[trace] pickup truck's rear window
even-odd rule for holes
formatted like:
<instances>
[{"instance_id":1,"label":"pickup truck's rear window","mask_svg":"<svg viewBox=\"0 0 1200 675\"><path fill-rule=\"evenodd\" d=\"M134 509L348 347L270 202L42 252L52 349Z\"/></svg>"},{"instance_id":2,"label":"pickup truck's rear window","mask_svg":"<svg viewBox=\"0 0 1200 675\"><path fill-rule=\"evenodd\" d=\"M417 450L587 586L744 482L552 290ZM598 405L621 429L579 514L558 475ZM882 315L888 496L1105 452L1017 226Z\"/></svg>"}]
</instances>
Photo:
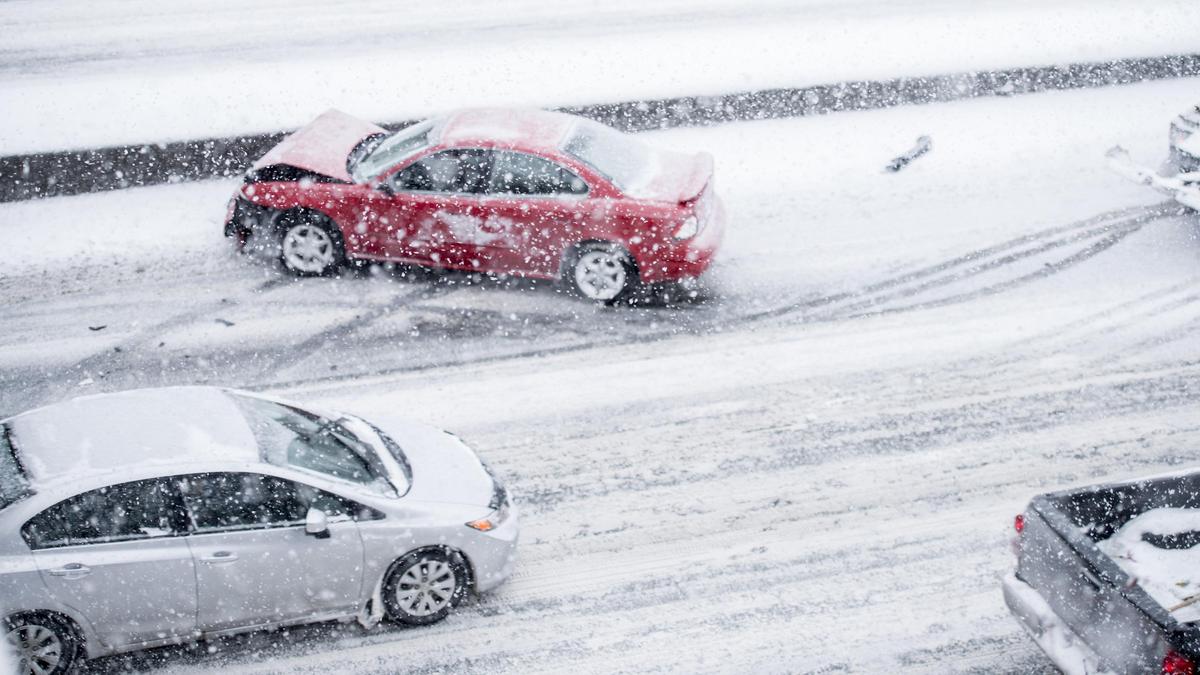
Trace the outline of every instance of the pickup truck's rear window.
<instances>
[{"instance_id":1,"label":"pickup truck's rear window","mask_svg":"<svg viewBox=\"0 0 1200 675\"><path fill-rule=\"evenodd\" d=\"M31 489L23 468L17 457L11 439L10 429L5 425L0 425L0 509L5 508L15 502L31 494Z\"/></svg>"}]
</instances>

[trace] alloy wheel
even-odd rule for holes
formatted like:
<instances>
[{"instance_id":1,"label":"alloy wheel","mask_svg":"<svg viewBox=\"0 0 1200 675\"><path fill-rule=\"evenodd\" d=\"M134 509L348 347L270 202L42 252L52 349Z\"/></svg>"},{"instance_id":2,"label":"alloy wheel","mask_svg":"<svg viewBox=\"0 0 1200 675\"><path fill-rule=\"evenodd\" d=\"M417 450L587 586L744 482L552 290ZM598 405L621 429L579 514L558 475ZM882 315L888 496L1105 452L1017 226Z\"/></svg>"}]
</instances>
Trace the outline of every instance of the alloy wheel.
<instances>
[{"instance_id":1,"label":"alloy wheel","mask_svg":"<svg viewBox=\"0 0 1200 675\"><path fill-rule=\"evenodd\" d=\"M613 252L593 250L582 253L575 266L574 273L576 284L582 294L590 300L609 301L620 295L627 283L627 268L621 257Z\"/></svg>"},{"instance_id":2,"label":"alloy wheel","mask_svg":"<svg viewBox=\"0 0 1200 675\"><path fill-rule=\"evenodd\" d=\"M301 224L292 227L285 233L282 244L282 252L284 260L288 267L304 273L317 274L326 270L334 263L336 255L335 245L329 234L321 227L308 224Z\"/></svg>"},{"instance_id":3,"label":"alloy wheel","mask_svg":"<svg viewBox=\"0 0 1200 675\"><path fill-rule=\"evenodd\" d=\"M457 586L457 580L450 564L441 560L430 558L423 558L403 572L396 587L395 598L399 606L406 612L415 617L424 617L438 613L450 605Z\"/></svg>"},{"instance_id":4,"label":"alloy wheel","mask_svg":"<svg viewBox=\"0 0 1200 675\"><path fill-rule=\"evenodd\" d=\"M47 675L55 671L64 658L62 641L54 631L47 627L35 624L26 624L15 627L7 633L7 639L19 660L17 673L33 675Z\"/></svg>"}]
</instances>

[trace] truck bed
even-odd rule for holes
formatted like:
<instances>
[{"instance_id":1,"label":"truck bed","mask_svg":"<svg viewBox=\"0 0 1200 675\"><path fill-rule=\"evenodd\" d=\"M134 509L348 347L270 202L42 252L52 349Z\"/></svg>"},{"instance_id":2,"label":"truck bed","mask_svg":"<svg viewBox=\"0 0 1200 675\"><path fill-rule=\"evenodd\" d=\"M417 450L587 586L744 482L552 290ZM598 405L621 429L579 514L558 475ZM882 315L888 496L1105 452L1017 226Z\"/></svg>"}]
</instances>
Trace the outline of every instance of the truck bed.
<instances>
[{"instance_id":1,"label":"truck bed","mask_svg":"<svg viewBox=\"0 0 1200 675\"><path fill-rule=\"evenodd\" d=\"M1023 527L1018 539L1018 564L1013 578L1006 582L1005 596L1014 614L1065 672L1162 673L1164 659L1200 663L1200 630L1187 620L1198 618L1200 614L1174 613L1148 592L1142 581L1167 579L1168 587L1176 572L1154 568L1153 561L1140 557L1163 542L1160 534L1135 525L1121 535L1123 528L1141 516L1165 509L1191 523L1200 524L1200 471L1129 483L1095 486L1034 497L1023 515ZM1082 648L1056 654L1048 645L1053 637ZM1133 544L1136 561L1114 559L1105 551L1127 553ZM1180 545L1192 542L1185 533L1170 543ZM1171 554L1192 554L1191 547L1171 549ZM1168 599L1161 588L1148 584L1161 599ZM1045 603L1040 608L1030 590ZM1152 534L1149 543L1141 535Z\"/></svg>"}]
</instances>

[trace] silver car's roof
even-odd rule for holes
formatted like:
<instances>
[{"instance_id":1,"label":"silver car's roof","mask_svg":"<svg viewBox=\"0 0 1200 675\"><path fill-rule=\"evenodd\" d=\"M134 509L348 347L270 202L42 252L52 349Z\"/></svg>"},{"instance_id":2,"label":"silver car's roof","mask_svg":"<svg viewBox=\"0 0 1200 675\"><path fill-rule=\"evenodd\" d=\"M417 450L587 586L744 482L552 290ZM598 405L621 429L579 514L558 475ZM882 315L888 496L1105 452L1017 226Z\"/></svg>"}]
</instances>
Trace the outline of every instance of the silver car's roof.
<instances>
[{"instance_id":1,"label":"silver car's roof","mask_svg":"<svg viewBox=\"0 0 1200 675\"><path fill-rule=\"evenodd\" d=\"M167 387L81 397L30 411L6 420L31 484L38 485L118 470L201 460L259 462L259 451L252 432L236 404L222 389L211 387Z\"/></svg>"}]
</instances>

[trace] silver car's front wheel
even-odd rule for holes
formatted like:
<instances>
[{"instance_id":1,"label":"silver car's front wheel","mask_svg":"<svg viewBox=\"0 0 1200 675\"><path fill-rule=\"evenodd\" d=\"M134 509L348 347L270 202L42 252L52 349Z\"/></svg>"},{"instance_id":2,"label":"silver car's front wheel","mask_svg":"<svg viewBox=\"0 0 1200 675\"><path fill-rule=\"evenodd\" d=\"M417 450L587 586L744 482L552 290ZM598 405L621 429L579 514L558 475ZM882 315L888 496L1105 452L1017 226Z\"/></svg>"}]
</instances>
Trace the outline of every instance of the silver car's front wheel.
<instances>
[{"instance_id":1,"label":"silver car's front wheel","mask_svg":"<svg viewBox=\"0 0 1200 675\"><path fill-rule=\"evenodd\" d=\"M326 274L340 265L342 255L339 243L327 225L306 220L298 223L286 225L281 242L281 259L285 267L294 273L305 276L314 276Z\"/></svg>"},{"instance_id":2,"label":"silver car's front wheel","mask_svg":"<svg viewBox=\"0 0 1200 675\"><path fill-rule=\"evenodd\" d=\"M467 589L467 572L462 559L438 548L411 553L393 565L384 584L383 593L389 619L402 623L421 625L440 621L461 601Z\"/></svg>"},{"instance_id":3,"label":"silver car's front wheel","mask_svg":"<svg viewBox=\"0 0 1200 675\"><path fill-rule=\"evenodd\" d=\"M17 673L24 675L56 675L67 672L72 668L78 651L73 632L63 621L47 615L20 617L8 620L6 638L13 654L18 660Z\"/></svg>"},{"instance_id":4,"label":"silver car's front wheel","mask_svg":"<svg viewBox=\"0 0 1200 675\"><path fill-rule=\"evenodd\" d=\"M629 292L636 278L627 253L617 246L604 244L589 244L581 247L574 259L568 272L574 288L580 295L589 300L602 303L613 303Z\"/></svg>"}]
</instances>

